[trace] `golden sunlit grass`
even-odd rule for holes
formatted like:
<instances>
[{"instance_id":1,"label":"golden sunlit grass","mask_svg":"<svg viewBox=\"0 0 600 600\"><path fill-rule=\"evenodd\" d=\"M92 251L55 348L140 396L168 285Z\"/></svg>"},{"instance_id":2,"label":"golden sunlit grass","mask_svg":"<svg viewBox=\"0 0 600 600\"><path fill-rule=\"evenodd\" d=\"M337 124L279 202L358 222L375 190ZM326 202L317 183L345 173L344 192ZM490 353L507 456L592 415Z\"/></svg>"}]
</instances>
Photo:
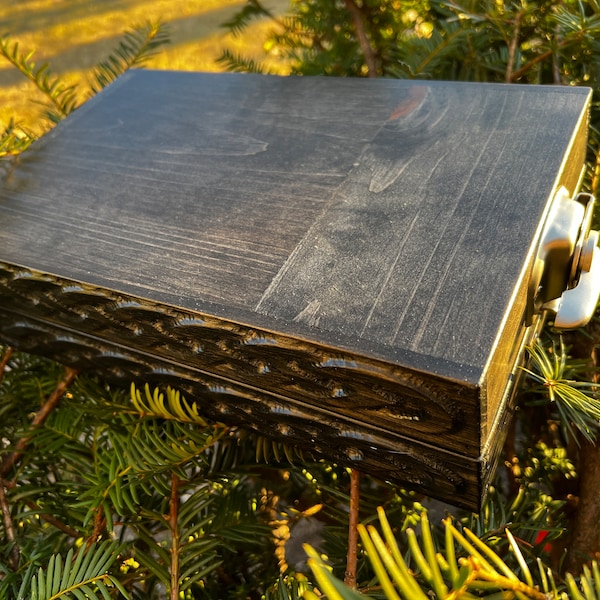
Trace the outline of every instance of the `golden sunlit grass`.
<instances>
[{"instance_id":1,"label":"golden sunlit grass","mask_svg":"<svg viewBox=\"0 0 600 600\"><path fill-rule=\"evenodd\" d=\"M119 0L4 0L0 5L0 35L9 34L11 41L18 41L20 49L27 52L34 50L33 58L37 66L49 61L53 71L64 77L66 82L75 83L87 80L87 73L117 47L124 31L150 20L168 24L171 42L146 66L161 69L208 71L221 70L215 61L225 47L245 54L258 60L265 60L262 42L273 24L266 21L258 22L240 38L233 37L219 26L243 6L244 0ZM0 128L5 128L11 117L27 127L35 120L40 108L32 100L39 98L33 86L4 59L0 57ZM289 5L289 0L268 0L267 5L281 15Z\"/></svg>"}]
</instances>

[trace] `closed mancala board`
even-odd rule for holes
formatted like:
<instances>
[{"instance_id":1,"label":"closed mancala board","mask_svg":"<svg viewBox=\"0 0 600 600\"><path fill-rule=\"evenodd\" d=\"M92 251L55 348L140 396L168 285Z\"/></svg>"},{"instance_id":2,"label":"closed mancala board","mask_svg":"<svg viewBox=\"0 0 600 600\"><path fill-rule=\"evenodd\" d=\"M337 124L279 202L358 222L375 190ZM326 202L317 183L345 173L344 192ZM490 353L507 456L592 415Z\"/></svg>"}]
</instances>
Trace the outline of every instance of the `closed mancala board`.
<instances>
[{"instance_id":1,"label":"closed mancala board","mask_svg":"<svg viewBox=\"0 0 600 600\"><path fill-rule=\"evenodd\" d=\"M589 90L581 88L167 72L137 70L128 73L82 107L5 168L0 190L0 341L127 384L130 380L173 385L215 419L241 424L320 455L470 509L479 506L500 447L523 344L532 339L543 317L527 317L531 273L552 199L562 187L573 195L579 183L585 157Z\"/></svg>"}]
</instances>

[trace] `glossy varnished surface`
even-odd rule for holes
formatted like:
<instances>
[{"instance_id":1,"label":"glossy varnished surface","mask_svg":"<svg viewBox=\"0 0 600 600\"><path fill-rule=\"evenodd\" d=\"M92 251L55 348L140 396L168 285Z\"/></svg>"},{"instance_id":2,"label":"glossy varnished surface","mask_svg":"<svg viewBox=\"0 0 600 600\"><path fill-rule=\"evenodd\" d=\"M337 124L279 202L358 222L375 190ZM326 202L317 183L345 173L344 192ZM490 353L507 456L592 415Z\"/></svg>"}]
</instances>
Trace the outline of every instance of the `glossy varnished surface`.
<instances>
[{"instance_id":1,"label":"glossy varnished surface","mask_svg":"<svg viewBox=\"0 0 600 600\"><path fill-rule=\"evenodd\" d=\"M38 351L121 380L134 377L174 382L205 399L208 412L259 428L267 421L275 435L378 474L414 484L419 489L471 507L478 503L496 445L487 438L505 417L508 383L523 340L526 282L549 201L560 184L573 191L580 175L585 149L587 90L564 88L134 71L118 81L78 111L7 168L0 192L0 338L30 351Z\"/></svg>"}]
</instances>

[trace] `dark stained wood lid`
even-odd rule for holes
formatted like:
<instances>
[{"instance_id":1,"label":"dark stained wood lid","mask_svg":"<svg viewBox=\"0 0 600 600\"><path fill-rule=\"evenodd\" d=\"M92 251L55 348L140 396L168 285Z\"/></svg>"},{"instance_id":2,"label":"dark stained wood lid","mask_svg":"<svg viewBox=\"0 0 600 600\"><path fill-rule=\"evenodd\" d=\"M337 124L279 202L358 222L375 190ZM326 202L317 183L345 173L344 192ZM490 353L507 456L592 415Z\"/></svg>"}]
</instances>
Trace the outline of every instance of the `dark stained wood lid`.
<instances>
[{"instance_id":1,"label":"dark stained wood lid","mask_svg":"<svg viewBox=\"0 0 600 600\"><path fill-rule=\"evenodd\" d=\"M378 358L474 385L480 383L525 278L549 201L560 183L575 187L581 165L567 166L579 131L584 131L590 91L578 88L380 80L298 78L229 74L138 71L130 72L84 106L24 154L6 176L0 192L0 261L43 271L112 290Z\"/></svg>"}]
</instances>

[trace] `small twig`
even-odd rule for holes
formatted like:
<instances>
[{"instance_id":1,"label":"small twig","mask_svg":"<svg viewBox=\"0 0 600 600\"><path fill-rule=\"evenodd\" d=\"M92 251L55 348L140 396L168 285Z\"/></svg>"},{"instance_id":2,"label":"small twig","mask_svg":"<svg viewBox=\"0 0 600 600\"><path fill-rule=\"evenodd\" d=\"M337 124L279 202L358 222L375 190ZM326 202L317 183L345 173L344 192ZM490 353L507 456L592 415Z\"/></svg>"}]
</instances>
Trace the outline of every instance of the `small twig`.
<instances>
[{"instance_id":1,"label":"small twig","mask_svg":"<svg viewBox=\"0 0 600 600\"><path fill-rule=\"evenodd\" d=\"M2 512L6 537L13 545L9 559L11 568L16 572L20 561L20 551L16 541L15 531L10 514L10 508L5 493L6 482L2 481L6 474L18 463L29 443L31 434L18 440L15 446L15 450L0 463L0 508ZM77 371L67 368L65 376L57 385L55 389L36 414L31 424L32 429L39 428L45 421L67 389L77 375ZM7 352L0 363L2 374L12 352L12 347ZM48 515L49 519L53 518Z\"/></svg>"},{"instance_id":2,"label":"small twig","mask_svg":"<svg viewBox=\"0 0 600 600\"><path fill-rule=\"evenodd\" d=\"M531 60L522 67L516 71L512 73L511 78L511 82L518 80L521 76L529 71L532 67L541 62L552 56L554 50L548 50L538 55Z\"/></svg>"},{"instance_id":3,"label":"small twig","mask_svg":"<svg viewBox=\"0 0 600 600\"><path fill-rule=\"evenodd\" d=\"M569 46L571 44L576 45L586 32L581 31L572 37L564 38L556 44L555 48L549 49L536 56L518 70L513 72L511 76L511 82L517 80L539 63L544 61L550 57L554 56L555 51Z\"/></svg>"},{"instance_id":4,"label":"small twig","mask_svg":"<svg viewBox=\"0 0 600 600\"><path fill-rule=\"evenodd\" d=\"M360 488L360 472L351 468L350 475L350 495L349 518L348 543L347 565L345 573L344 582L351 588L356 589L357 585L356 577L357 573L358 536L357 527L359 520Z\"/></svg>"},{"instance_id":5,"label":"small twig","mask_svg":"<svg viewBox=\"0 0 600 600\"><path fill-rule=\"evenodd\" d=\"M5 488L3 482L0 482L0 509L3 515L4 528L6 537L9 543L13 544L10 553L9 560L11 569L16 572L18 570L20 559L20 551L16 542L16 538L14 526L10 513L10 508L5 495Z\"/></svg>"},{"instance_id":6,"label":"small twig","mask_svg":"<svg viewBox=\"0 0 600 600\"><path fill-rule=\"evenodd\" d=\"M103 533L106 526L106 519L102 504L95 509L94 514L94 525L92 533L88 539L85 546L89 549L92 544L96 543Z\"/></svg>"},{"instance_id":7,"label":"small twig","mask_svg":"<svg viewBox=\"0 0 600 600\"><path fill-rule=\"evenodd\" d=\"M345 0L346 7L350 13L355 27L360 47L365 59L367 67L367 73L368 77L377 77L377 66L375 53L370 43L365 30L362 12L354 0Z\"/></svg>"},{"instance_id":8,"label":"small twig","mask_svg":"<svg viewBox=\"0 0 600 600\"><path fill-rule=\"evenodd\" d=\"M171 484L170 506L171 554L171 579L170 600L179 600L179 532L178 527L179 505L179 496L178 492L179 484L179 477L173 472Z\"/></svg>"},{"instance_id":9,"label":"small twig","mask_svg":"<svg viewBox=\"0 0 600 600\"><path fill-rule=\"evenodd\" d=\"M67 525L50 514L42 512L40 507L34 501L27 499L23 499L23 501L31 510L35 512L38 517L44 521L52 525L70 537L78 538L81 534L81 533ZM3 485L8 490L16 489L19 485L14 481L0 480L0 486Z\"/></svg>"},{"instance_id":10,"label":"small twig","mask_svg":"<svg viewBox=\"0 0 600 600\"><path fill-rule=\"evenodd\" d=\"M14 347L8 347L1 360L0 361L0 383L1 383L8 363L14 351Z\"/></svg>"},{"instance_id":11,"label":"small twig","mask_svg":"<svg viewBox=\"0 0 600 600\"><path fill-rule=\"evenodd\" d=\"M57 385L53 392L44 403L33 419L31 425L32 430L40 427L46 420L58 403L68 388L77 376L78 371L70 368L66 368L65 376ZM15 449L11 454L7 455L0 465L0 479L5 477L9 472L21 458L31 439L31 435L27 435L17 441L15 445Z\"/></svg>"},{"instance_id":12,"label":"small twig","mask_svg":"<svg viewBox=\"0 0 600 600\"><path fill-rule=\"evenodd\" d=\"M508 50L509 50L505 80L506 83L511 83L513 72L520 31L521 20L523 15L523 11L519 11L516 16L514 22L514 32L509 45Z\"/></svg>"},{"instance_id":13,"label":"small twig","mask_svg":"<svg viewBox=\"0 0 600 600\"><path fill-rule=\"evenodd\" d=\"M36 511L39 518L66 534L68 536L74 538L80 537L81 533L53 516L47 513L39 512L39 506L35 502L31 501L25 501L26 505L32 510Z\"/></svg>"}]
</instances>

